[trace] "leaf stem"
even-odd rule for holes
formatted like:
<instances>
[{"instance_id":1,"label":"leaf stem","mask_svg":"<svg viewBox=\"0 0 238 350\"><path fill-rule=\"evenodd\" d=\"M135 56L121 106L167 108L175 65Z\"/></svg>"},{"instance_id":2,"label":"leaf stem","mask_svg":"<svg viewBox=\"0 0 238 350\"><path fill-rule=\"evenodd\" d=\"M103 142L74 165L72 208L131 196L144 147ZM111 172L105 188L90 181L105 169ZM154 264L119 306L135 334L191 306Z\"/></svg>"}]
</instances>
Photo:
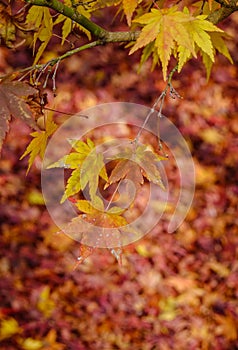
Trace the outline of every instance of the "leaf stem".
<instances>
[{"instance_id":1,"label":"leaf stem","mask_svg":"<svg viewBox=\"0 0 238 350\"><path fill-rule=\"evenodd\" d=\"M152 114L156 112L156 109L159 103L160 103L159 111L158 111L157 115L160 119L162 116L162 111L164 103L165 98L167 94L168 90L170 90L170 94L172 98L179 97L181 97L173 87L172 84L172 79L174 74L177 70L178 69L178 65L176 65L169 74L167 79L167 83L165 88L160 95L156 100L153 105L150 111L147 115L136 137L134 141L136 145L142 133ZM160 150L164 149L163 148L161 143L159 133L158 136L158 142Z\"/></svg>"}]
</instances>

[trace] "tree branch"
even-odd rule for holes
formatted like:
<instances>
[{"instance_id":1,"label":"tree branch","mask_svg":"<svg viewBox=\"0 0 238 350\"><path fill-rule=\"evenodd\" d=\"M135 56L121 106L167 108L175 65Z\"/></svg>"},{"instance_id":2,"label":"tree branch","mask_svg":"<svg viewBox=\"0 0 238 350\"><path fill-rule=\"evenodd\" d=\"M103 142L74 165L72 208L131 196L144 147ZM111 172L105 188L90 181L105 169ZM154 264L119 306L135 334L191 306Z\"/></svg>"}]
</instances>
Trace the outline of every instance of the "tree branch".
<instances>
[{"instance_id":1,"label":"tree branch","mask_svg":"<svg viewBox=\"0 0 238 350\"><path fill-rule=\"evenodd\" d=\"M95 38L101 40L103 45L105 43L128 42L135 41L138 37L141 31L111 32L106 30L100 26L93 22L83 15L78 12L76 8L70 7L67 6L58 0L26 0L27 4L33 5L47 7L54 10L58 13L62 14L70 19L75 22L79 24L89 31ZM238 10L237 0L230 0L228 4L225 0L217 0L215 1L221 5L221 7L209 15L206 19L215 24L216 24L222 21L229 16L234 12Z\"/></svg>"},{"instance_id":2,"label":"tree branch","mask_svg":"<svg viewBox=\"0 0 238 350\"><path fill-rule=\"evenodd\" d=\"M135 41L138 37L140 32L139 31L115 32L111 32L106 30L100 26L96 24L83 15L78 12L77 9L69 7L65 5L61 2L57 0L26 0L27 4L33 5L47 7L54 10L58 13L62 14L70 19L75 22L79 24L86 29L89 30L92 35L93 36L101 41L102 43L125 42Z\"/></svg>"},{"instance_id":3,"label":"tree branch","mask_svg":"<svg viewBox=\"0 0 238 350\"><path fill-rule=\"evenodd\" d=\"M216 24L222 21L228 17L233 13L238 10L237 0L232 0L228 3L222 0L217 0L215 1L221 5L221 8L218 9L211 13L207 18L207 20L208 20L214 24Z\"/></svg>"},{"instance_id":4,"label":"tree branch","mask_svg":"<svg viewBox=\"0 0 238 350\"><path fill-rule=\"evenodd\" d=\"M48 67L52 67L60 62L67 57L91 47L93 47L109 43L122 42L129 42L136 41L142 31L134 31L114 32L108 31L95 23L80 13L78 12L77 8L73 7L69 7L59 0L25 0L29 5L40 6L49 8L55 11L56 13L64 15L65 17L70 18L73 22L77 23L89 31L96 40L73 50L68 51L63 55L51 60L45 64L37 65L30 67L22 72L26 71L39 70L44 70ZM228 2L224 0L214 0L222 6L211 14L206 18L215 25L228 17L234 12L238 10L238 4L237 0L231 0Z\"/></svg>"}]
</instances>

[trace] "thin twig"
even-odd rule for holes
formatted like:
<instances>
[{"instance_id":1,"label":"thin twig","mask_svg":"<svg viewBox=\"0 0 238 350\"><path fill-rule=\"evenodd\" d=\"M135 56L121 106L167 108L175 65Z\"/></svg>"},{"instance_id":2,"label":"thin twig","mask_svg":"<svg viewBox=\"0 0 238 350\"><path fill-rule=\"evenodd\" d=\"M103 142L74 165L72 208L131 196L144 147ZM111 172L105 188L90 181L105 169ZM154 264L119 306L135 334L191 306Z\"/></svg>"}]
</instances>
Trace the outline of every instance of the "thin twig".
<instances>
[{"instance_id":1,"label":"thin twig","mask_svg":"<svg viewBox=\"0 0 238 350\"><path fill-rule=\"evenodd\" d=\"M50 108L46 107L43 107L44 110L52 111L57 113L71 116L74 116L76 113L65 112ZM90 118L86 115L80 114L77 114L77 116L87 119Z\"/></svg>"},{"instance_id":2,"label":"thin twig","mask_svg":"<svg viewBox=\"0 0 238 350\"><path fill-rule=\"evenodd\" d=\"M50 67L49 68L47 72L45 80L43 86L43 88L46 88L48 81L50 75L52 71L52 66Z\"/></svg>"},{"instance_id":3,"label":"thin twig","mask_svg":"<svg viewBox=\"0 0 238 350\"><path fill-rule=\"evenodd\" d=\"M45 63L47 64L42 65L42 67L37 69L39 72L39 73L36 79L34 77L34 84L37 86L39 82L40 78L45 72L45 70L49 67L50 63L50 62Z\"/></svg>"},{"instance_id":4,"label":"thin twig","mask_svg":"<svg viewBox=\"0 0 238 350\"><path fill-rule=\"evenodd\" d=\"M68 51L64 54L56 58L52 59L46 63L33 65L17 71L18 73L22 73L36 71L34 72L40 71L40 76L44 73L47 68L47 67L51 66L53 67L59 61L61 61L68 57L73 55L84 50L98 46L103 45L103 43L101 40L97 40L86 44L69 51ZM6 74L5 76L0 76L0 80L6 78ZM16 72L12 72L9 76L13 75L11 74L16 74ZM37 80L38 83L40 77L38 75Z\"/></svg>"},{"instance_id":5,"label":"thin twig","mask_svg":"<svg viewBox=\"0 0 238 350\"><path fill-rule=\"evenodd\" d=\"M169 89L171 98L181 97L173 87L172 84L172 79L173 75L177 70L178 66L176 65L170 73L168 77L166 86L165 88L160 95L156 100L153 105L150 111L147 115L136 137L134 141L135 144L137 144L140 137L143 131L151 116L156 110L156 109L160 103L159 110L157 114L157 115L160 119L162 116L162 111L164 103L165 98ZM160 138L159 131L159 127L158 129L158 138L159 150L163 150L162 144Z\"/></svg>"},{"instance_id":6,"label":"thin twig","mask_svg":"<svg viewBox=\"0 0 238 350\"><path fill-rule=\"evenodd\" d=\"M56 74L60 63L60 59L56 64L54 72L52 77L53 87L52 89L55 94L56 88Z\"/></svg>"},{"instance_id":7,"label":"thin twig","mask_svg":"<svg viewBox=\"0 0 238 350\"><path fill-rule=\"evenodd\" d=\"M162 116L162 112L166 95L167 95L168 89L170 92L170 96L173 98L181 98L177 91L173 88L172 83L172 79L173 75L177 70L178 66L176 65L170 73L168 77L166 86L165 88L160 95L156 100L153 105L150 111L147 115L133 143L136 145L138 144L138 141L143 131L151 116L156 110L159 104L159 110L157 114L158 118L158 129L157 133L158 143L159 150L163 152L163 154L167 159L168 155L164 152L160 136L160 119Z\"/></svg>"}]
</instances>

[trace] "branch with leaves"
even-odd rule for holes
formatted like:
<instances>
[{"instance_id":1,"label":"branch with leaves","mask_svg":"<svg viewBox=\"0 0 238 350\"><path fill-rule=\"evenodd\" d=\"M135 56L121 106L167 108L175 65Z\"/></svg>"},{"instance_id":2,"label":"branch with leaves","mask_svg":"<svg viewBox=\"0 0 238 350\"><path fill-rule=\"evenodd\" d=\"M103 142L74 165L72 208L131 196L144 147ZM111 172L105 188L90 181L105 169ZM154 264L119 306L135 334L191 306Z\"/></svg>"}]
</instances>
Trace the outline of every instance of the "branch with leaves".
<instances>
[{"instance_id":1,"label":"branch with leaves","mask_svg":"<svg viewBox=\"0 0 238 350\"><path fill-rule=\"evenodd\" d=\"M61 201L71 200L80 214L67 225L67 230L82 236L88 233L88 223L97 223L97 227L101 227L102 238L106 227L115 230L119 237L128 223L125 207L114 205L113 201L124 179L134 182L136 193L139 192L145 181L158 185L161 189L165 189L157 166L159 162L167 158L162 146L159 134L157 149L140 144L139 140L151 115L157 110L159 124L166 95L169 91L172 97L180 97L172 85L172 78L175 71L179 73L190 59L196 59L200 56L206 69L208 80L217 53L223 54L232 64L232 59L225 42L227 34L216 25L238 9L237 0L208 0L195 3L183 0L172 3L168 1L107 0L81 1L77 3L73 0L19 0L22 6L14 15L11 4L0 3L0 40L10 49L25 47L25 44L33 48L33 65L1 77L0 85L0 99L2 112L0 118L0 147L9 129L9 122L12 116L21 119L36 131L31 133L32 139L21 158L29 156L27 173L38 155L43 158L49 137L53 136L57 128L52 114L45 115L47 101L43 92L51 78L54 93L56 89L57 72L62 61L85 50L112 43L123 43L130 47L129 55L141 51L140 66L150 59L153 69L161 65L163 78L166 83L165 88L154 104L150 112L146 117L135 139L130 141L127 148L113 159L114 168L108 172L106 164L111 161L105 155L97 152L94 140L73 140L71 145L74 150L49 167L63 167L71 170ZM103 12L108 5L118 9L128 29L124 31L111 31L96 23L92 16L97 11ZM59 34L59 29L61 34L61 45L65 50L48 61L44 57L51 39ZM106 206L104 202L98 195L99 184L103 184L103 190L117 186ZM92 249L81 245L79 263L92 253ZM121 250L119 238L118 249L110 248L111 253L120 261ZM170 63L175 61L175 68L168 74ZM88 200L83 197L85 189L88 193ZM39 118L43 118L43 127L39 125ZM83 33L84 37L79 37L78 33Z\"/></svg>"},{"instance_id":2,"label":"branch with leaves","mask_svg":"<svg viewBox=\"0 0 238 350\"><path fill-rule=\"evenodd\" d=\"M178 5L172 6L166 2L142 1L98 0L93 2L83 1L76 3L71 0L27 0L22 2L23 7L14 15L10 5L1 5L1 20L0 35L6 46L14 49L14 43L17 39L18 32L27 33L32 36L31 45L35 56L33 65L2 78L0 85L0 96L4 110L0 125L0 141L2 142L8 130L8 124L11 116L21 117L32 127L37 130L37 118L42 115L45 103L38 89L41 83L44 90L50 77L53 82L53 90L56 90L56 74L60 64L64 59L88 49L98 46L116 42L129 43L131 47L129 54L142 50L141 59L141 66L151 57L153 69L157 64L162 66L163 77L166 81L169 63L174 58L177 62L176 70L180 73L185 64L192 58L201 57L207 72L208 79L217 53L222 53L232 64L232 59L224 40L226 33L215 25L238 9L237 1L232 0L218 1L209 0L198 3L190 9L185 6L181 0ZM62 37L61 44L64 45L76 29L84 33L88 40L78 47L68 50L45 63L40 62L54 33L55 28L61 25ZM106 6L119 7L125 16L129 31L109 31L94 22L90 17L95 10L103 11ZM18 106L24 106L19 110L14 108L6 102L8 98L17 102ZM15 79L25 80L24 82L14 83ZM18 90L21 84L23 91ZM34 87L28 85L32 83Z\"/></svg>"},{"instance_id":3,"label":"branch with leaves","mask_svg":"<svg viewBox=\"0 0 238 350\"><path fill-rule=\"evenodd\" d=\"M215 24L217 24L220 22L221 22L231 15L233 13L237 11L238 11L238 4L236 0L232 0L228 1L224 0L216 0L216 3L219 3L221 6L214 11L209 14L207 18L210 21ZM211 3L214 1L210 1Z\"/></svg>"}]
</instances>

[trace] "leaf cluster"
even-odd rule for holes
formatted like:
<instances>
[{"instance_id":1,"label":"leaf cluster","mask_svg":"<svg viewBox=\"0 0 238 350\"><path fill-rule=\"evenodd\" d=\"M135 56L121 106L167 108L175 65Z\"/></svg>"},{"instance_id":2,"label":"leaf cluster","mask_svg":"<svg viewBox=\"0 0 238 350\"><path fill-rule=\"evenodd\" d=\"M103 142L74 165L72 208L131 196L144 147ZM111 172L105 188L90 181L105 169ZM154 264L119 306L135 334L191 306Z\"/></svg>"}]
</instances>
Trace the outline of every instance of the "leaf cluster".
<instances>
[{"instance_id":1,"label":"leaf cluster","mask_svg":"<svg viewBox=\"0 0 238 350\"><path fill-rule=\"evenodd\" d=\"M85 34L89 42L93 36L99 39L104 43L118 41L129 41L131 46L137 36L136 42L130 51L130 55L142 47L141 65L151 56L153 61L152 68L161 63L164 80L166 80L168 64L173 56L178 63L178 73L189 59L201 56L207 72L208 78L215 59L216 52L222 53L232 64L232 59L224 41L225 33L210 21L210 15L219 10L219 4L211 0L205 1L199 1L194 5L198 10L193 13L185 5L191 5L189 1L180 1L179 5L171 6L168 1L160 1L156 2L145 0L112 0L82 1L66 0L62 2L46 2L39 0L30 0L32 6L26 11L25 22L21 29L32 31L32 38L27 41L33 47L34 61L35 65L41 58L52 37L58 36L58 28L60 24L61 36L61 45L64 45L66 41L70 43L70 34L74 33L78 39L78 31ZM119 40L116 33L112 33L97 25L91 19L91 14L99 11L103 12L104 8L109 6L118 7L118 13L122 12L122 18L126 18L128 28L135 28L135 24L143 27L139 35L127 36L128 32L120 33ZM15 38L17 16L12 16L10 6L3 10L0 33L7 45L11 45ZM225 2L229 7L229 2Z\"/></svg>"},{"instance_id":2,"label":"leaf cluster","mask_svg":"<svg viewBox=\"0 0 238 350\"><path fill-rule=\"evenodd\" d=\"M142 15L133 21L143 26L141 33L135 44L130 51L130 55L142 47L143 49L141 61L142 65L151 55L153 58L153 67L157 64L161 63L164 80L166 80L169 61L173 56L178 62L178 72L180 72L187 61L192 57L197 58L197 54L201 54L208 76L210 75L211 67L214 62L216 50L221 53L232 62L232 59L226 46L223 40L225 32L207 20L207 15L203 15L193 16L185 7L183 11L179 11L177 5L170 8L160 9L153 9L148 13Z\"/></svg>"},{"instance_id":3,"label":"leaf cluster","mask_svg":"<svg viewBox=\"0 0 238 350\"><path fill-rule=\"evenodd\" d=\"M60 159L56 162L48 166L49 169L58 167L72 170L71 174L68 179L61 203L68 199L74 203L81 214L65 227L67 232L74 236L76 235L89 233L97 227L97 230L102 230L102 236L105 228L118 228L119 233L122 227L129 224L123 215L133 203L129 197L128 187L126 190L123 207L117 205L118 201L114 199L119 189L122 180L130 181L133 185L135 190L135 198L140 189L143 184L145 179L159 186L165 190L158 167L158 163L166 158L161 156L146 146L132 143L126 148L124 152L118 154L114 157L106 158L101 152L97 152L97 148L92 140L87 139L86 143L80 140L68 140L74 150ZM103 187L106 191L112 184L117 184L117 186L108 202L103 199L99 194L99 187ZM114 161L114 166L109 176L106 164L110 161ZM87 225L87 223L93 224L93 227ZM89 199L77 199L81 197ZM99 185L102 181L102 186Z\"/></svg>"}]
</instances>

